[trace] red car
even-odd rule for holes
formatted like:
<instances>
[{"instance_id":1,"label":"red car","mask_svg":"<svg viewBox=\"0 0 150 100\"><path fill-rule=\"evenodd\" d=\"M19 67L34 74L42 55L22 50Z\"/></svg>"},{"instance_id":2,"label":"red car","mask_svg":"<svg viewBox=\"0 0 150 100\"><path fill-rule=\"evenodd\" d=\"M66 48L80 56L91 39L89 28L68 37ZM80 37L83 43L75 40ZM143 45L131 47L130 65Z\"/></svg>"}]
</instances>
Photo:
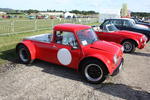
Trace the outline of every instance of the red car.
<instances>
[{"instance_id":1,"label":"red car","mask_svg":"<svg viewBox=\"0 0 150 100\"><path fill-rule=\"evenodd\" d=\"M53 34L46 34L38 35L26 38L20 43L16 46L16 51L20 60L21 61L26 64L31 63L33 60L38 59L42 60L67 67L75 69L81 72L82 76L88 81L92 83L99 83L103 82L106 78L107 75L116 75L119 71L123 64L123 50L121 45L115 43L111 43L103 41L100 41L97 37L97 36L93 30L90 26L74 24L59 24L61 25L56 25L54 28Z\"/></svg>"},{"instance_id":2,"label":"red car","mask_svg":"<svg viewBox=\"0 0 150 100\"><path fill-rule=\"evenodd\" d=\"M101 40L109 41L118 43L122 45L123 45L124 49L124 52L129 53L130 53L134 52L136 48L137 48L141 49L145 47L147 40L148 40L146 36L142 34L129 31L122 30L118 30L113 24L107 24L102 30L98 27L94 27L94 29L96 33L100 39Z\"/></svg>"}]
</instances>

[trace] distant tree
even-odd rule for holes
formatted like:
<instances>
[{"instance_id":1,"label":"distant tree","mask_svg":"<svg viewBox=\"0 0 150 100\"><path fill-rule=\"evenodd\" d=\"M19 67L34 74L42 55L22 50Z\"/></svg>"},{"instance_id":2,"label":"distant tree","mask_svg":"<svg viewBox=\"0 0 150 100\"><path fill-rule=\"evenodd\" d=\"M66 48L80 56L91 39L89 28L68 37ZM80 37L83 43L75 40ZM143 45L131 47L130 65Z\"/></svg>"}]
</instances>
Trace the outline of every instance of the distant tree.
<instances>
[{"instance_id":1,"label":"distant tree","mask_svg":"<svg viewBox=\"0 0 150 100\"><path fill-rule=\"evenodd\" d=\"M70 11L70 13L80 14L82 13L78 10L74 10Z\"/></svg>"},{"instance_id":2,"label":"distant tree","mask_svg":"<svg viewBox=\"0 0 150 100\"><path fill-rule=\"evenodd\" d=\"M0 11L8 13L13 12L14 14L15 10L14 9L6 8L0 8Z\"/></svg>"},{"instance_id":3,"label":"distant tree","mask_svg":"<svg viewBox=\"0 0 150 100\"><path fill-rule=\"evenodd\" d=\"M0 11L3 11L8 13L9 14L26 14L37 13L40 11L32 9L26 10L16 10L8 8L0 8ZM91 10L92 11L82 11L76 10L72 10L68 12L71 12L69 13L81 14L86 15L97 14L99 13ZM52 10L47 9L46 11L41 11L44 12L64 12L66 11L58 10L54 10L56 9Z\"/></svg>"},{"instance_id":4,"label":"distant tree","mask_svg":"<svg viewBox=\"0 0 150 100\"><path fill-rule=\"evenodd\" d=\"M92 11L81 11L77 10L74 10L70 11L70 13L81 14L85 15L98 14L98 12Z\"/></svg>"},{"instance_id":5,"label":"distant tree","mask_svg":"<svg viewBox=\"0 0 150 100\"><path fill-rule=\"evenodd\" d=\"M150 13L146 12L131 12L131 16L144 17L150 17Z\"/></svg>"},{"instance_id":6,"label":"distant tree","mask_svg":"<svg viewBox=\"0 0 150 100\"><path fill-rule=\"evenodd\" d=\"M40 11L36 10L30 9L26 11L28 14L34 13L38 13Z\"/></svg>"},{"instance_id":7,"label":"distant tree","mask_svg":"<svg viewBox=\"0 0 150 100\"><path fill-rule=\"evenodd\" d=\"M47 9L47 12L65 12L61 10L51 10Z\"/></svg>"}]
</instances>

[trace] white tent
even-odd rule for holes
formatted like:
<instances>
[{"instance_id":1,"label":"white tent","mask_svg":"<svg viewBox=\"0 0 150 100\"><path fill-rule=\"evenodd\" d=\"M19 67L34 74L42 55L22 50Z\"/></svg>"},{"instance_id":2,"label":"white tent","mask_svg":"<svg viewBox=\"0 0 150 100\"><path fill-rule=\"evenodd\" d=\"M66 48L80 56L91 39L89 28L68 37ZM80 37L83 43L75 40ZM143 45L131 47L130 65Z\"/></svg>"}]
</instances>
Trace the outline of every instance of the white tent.
<instances>
[{"instance_id":1,"label":"white tent","mask_svg":"<svg viewBox=\"0 0 150 100\"><path fill-rule=\"evenodd\" d=\"M68 12L67 12L64 14L64 18L71 18L76 17L76 14Z\"/></svg>"}]
</instances>

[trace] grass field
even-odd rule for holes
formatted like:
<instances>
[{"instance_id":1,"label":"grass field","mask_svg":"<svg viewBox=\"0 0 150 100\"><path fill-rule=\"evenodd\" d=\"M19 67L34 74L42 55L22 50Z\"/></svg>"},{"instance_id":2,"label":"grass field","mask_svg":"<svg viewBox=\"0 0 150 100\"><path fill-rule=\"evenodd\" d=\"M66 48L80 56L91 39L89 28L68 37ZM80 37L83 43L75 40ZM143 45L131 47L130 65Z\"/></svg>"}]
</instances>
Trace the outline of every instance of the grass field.
<instances>
[{"instance_id":1,"label":"grass field","mask_svg":"<svg viewBox=\"0 0 150 100\"><path fill-rule=\"evenodd\" d=\"M8 61L14 61L17 57L16 58L15 48L16 44L21 41L24 37L31 36L44 33L50 33L53 31L49 29L50 30L46 30L33 32L20 33L11 35L1 36L0 37L0 64L4 63ZM93 23L91 24L87 24L90 25L95 25L100 23Z\"/></svg>"},{"instance_id":2,"label":"grass field","mask_svg":"<svg viewBox=\"0 0 150 100\"><path fill-rule=\"evenodd\" d=\"M7 60L11 60L16 59L15 47L18 42L19 42L25 37L39 34L46 33L50 32L50 30L45 30L43 31L33 32L25 33L13 34L15 35L1 36L0 39L0 64L1 64L7 61Z\"/></svg>"}]
</instances>

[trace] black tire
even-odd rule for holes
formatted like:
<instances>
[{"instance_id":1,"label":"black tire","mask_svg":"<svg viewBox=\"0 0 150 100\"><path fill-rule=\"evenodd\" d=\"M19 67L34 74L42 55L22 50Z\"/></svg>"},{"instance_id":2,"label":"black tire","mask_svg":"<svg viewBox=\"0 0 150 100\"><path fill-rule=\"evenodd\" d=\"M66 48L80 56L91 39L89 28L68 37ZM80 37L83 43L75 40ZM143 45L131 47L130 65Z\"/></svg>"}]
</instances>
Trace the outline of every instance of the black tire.
<instances>
[{"instance_id":1,"label":"black tire","mask_svg":"<svg viewBox=\"0 0 150 100\"><path fill-rule=\"evenodd\" d=\"M135 52L136 48L136 46L135 42L130 40L127 40L122 43L122 44L124 48L124 52L127 53L131 53Z\"/></svg>"},{"instance_id":2,"label":"black tire","mask_svg":"<svg viewBox=\"0 0 150 100\"><path fill-rule=\"evenodd\" d=\"M82 77L87 81L90 83L97 84L101 83L106 79L108 74L108 70L107 70L105 65L101 62L97 60L92 60L85 62L82 67L81 72Z\"/></svg>"},{"instance_id":3,"label":"black tire","mask_svg":"<svg viewBox=\"0 0 150 100\"><path fill-rule=\"evenodd\" d=\"M31 59L31 55L27 47L23 45L19 45L16 50L17 50L17 55L19 59L19 61L20 61L24 64L30 64L34 61L32 60Z\"/></svg>"}]
</instances>

